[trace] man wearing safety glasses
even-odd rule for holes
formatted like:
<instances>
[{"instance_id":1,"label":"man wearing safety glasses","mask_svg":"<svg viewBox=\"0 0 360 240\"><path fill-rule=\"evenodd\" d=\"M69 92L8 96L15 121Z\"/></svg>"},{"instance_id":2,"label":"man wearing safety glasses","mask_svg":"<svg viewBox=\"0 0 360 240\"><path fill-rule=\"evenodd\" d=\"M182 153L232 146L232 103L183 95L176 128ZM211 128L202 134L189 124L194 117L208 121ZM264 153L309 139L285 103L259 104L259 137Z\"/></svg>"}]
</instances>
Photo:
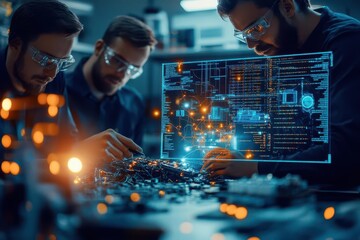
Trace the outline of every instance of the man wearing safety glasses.
<instances>
[{"instance_id":1,"label":"man wearing safety glasses","mask_svg":"<svg viewBox=\"0 0 360 240\"><path fill-rule=\"evenodd\" d=\"M218 0L218 12L223 19L228 18L234 27L234 36L251 48L259 55L269 55L304 53L328 51L333 51L334 65L331 70L330 83L331 118L330 122L332 163L328 164L270 163L248 161L240 162L220 160L225 159L243 158L238 153L223 149L217 149L209 152L205 157L205 162L202 169L210 172L213 176L224 175L235 177L250 176L255 173L264 174L272 173L276 176L281 177L289 173L298 174L313 184L325 184L349 186L355 186L360 185L360 177L359 173L360 165L356 149L360 147L360 115L359 111L360 107L360 78L360 22L346 15L333 12L327 7L316 9L311 8L309 0ZM323 156L326 152L321 145L283 158L288 160L311 159Z\"/></svg>"},{"instance_id":2,"label":"man wearing safety glasses","mask_svg":"<svg viewBox=\"0 0 360 240\"><path fill-rule=\"evenodd\" d=\"M56 0L32 0L21 5L14 13L11 20L9 32L8 46L0 52L0 100L7 98L19 98L35 96L40 93L54 93L66 96L64 76L63 72L76 61L70 53L75 39L83 28L83 26L75 14L71 12L66 5ZM76 156L82 157L90 163L114 160L132 156L131 149L142 153L141 148L130 139L111 129L96 134L82 141L77 141L77 131L68 108L64 105L55 117L50 119L57 121L60 127L60 136L53 138L58 151L74 149ZM27 115L14 120L8 119L1 108L0 129L0 137L6 136L15 136L14 142L20 142L27 137L23 121L35 118L41 122L48 121L50 117L38 114L36 109L25 110ZM11 154L11 148L1 144L0 149L0 161L4 160L4 154ZM139 60L133 64L139 64L138 72L143 61ZM128 67L132 74L137 70Z\"/></svg>"},{"instance_id":3,"label":"man wearing safety glasses","mask_svg":"<svg viewBox=\"0 0 360 240\"><path fill-rule=\"evenodd\" d=\"M152 49L156 43L152 30L146 25L140 21L132 17L126 16L117 16L109 25L102 38L95 43L93 54L89 57L82 59L73 73L67 74L66 79L69 96L69 104L82 139L107 129L112 129L131 139L136 143L142 145L144 113L144 105L142 99L139 94L135 89L125 86L129 80L138 78L142 73L142 67L146 62ZM115 153L116 149L111 147L108 151Z\"/></svg>"}]
</instances>

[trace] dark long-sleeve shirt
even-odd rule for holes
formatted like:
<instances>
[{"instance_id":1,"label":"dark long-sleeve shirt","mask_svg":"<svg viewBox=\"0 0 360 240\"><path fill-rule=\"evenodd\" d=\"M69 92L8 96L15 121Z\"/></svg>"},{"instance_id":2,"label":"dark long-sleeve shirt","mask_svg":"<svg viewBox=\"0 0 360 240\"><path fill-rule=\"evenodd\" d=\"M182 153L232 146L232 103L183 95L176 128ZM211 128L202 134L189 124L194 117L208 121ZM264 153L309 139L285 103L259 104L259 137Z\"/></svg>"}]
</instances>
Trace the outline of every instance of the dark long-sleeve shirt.
<instances>
[{"instance_id":1,"label":"dark long-sleeve shirt","mask_svg":"<svg viewBox=\"0 0 360 240\"><path fill-rule=\"evenodd\" d=\"M332 12L328 7L316 10L321 13L321 19L318 25L298 52L303 53L329 51L333 52L334 64L330 74L330 87L329 91L330 99L330 146L332 157L332 164L310 164L288 163L259 163L258 169L260 174L272 173L277 176L283 176L288 173L298 174L313 184L325 184L349 186L353 186L360 185L360 159L358 150L360 147L360 95L359 91L360 87L360 22L346 15ZM322 146L318 146L301 152L296 153L290 156L284 156L282 157L291 160L312 158L315 156L321 156L326 153Z\"/></svg>"},{"instance_id":2,"label":"dark long-sleeve shirt","mask_svg":"<svg viewBox=\"0 0 360 240\"><path fill-rule=\"evenodd\" d=\"M88 58L83 58L76 68L74 72L66 74L66 86L69 96L69 105L77 127L79 131L79 137L82 139L90 136L105 130L111 128L123 135L135 141L138 145L142 145L143 132L144 110L144 105L142 99L139 94L135 89L126 86L121 88L113 96L105 96L100 101L92 94L83 74L82 68Z\"/></svg>"}]
</instances>

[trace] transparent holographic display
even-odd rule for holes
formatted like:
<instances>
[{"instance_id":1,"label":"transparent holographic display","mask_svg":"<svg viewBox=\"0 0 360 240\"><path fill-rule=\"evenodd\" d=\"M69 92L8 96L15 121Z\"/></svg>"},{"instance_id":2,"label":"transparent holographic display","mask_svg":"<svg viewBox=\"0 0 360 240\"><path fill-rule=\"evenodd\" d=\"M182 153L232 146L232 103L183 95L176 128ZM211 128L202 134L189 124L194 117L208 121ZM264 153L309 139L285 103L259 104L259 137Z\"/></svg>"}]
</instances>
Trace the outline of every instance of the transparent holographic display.
<instances>
[{"instance_id":1,"label":"transparent holographic display","mask_svg":"<svg viewBox=\"0 0 360 240\"><path fill-rule=\"evenodd\" d=\"M329 103L329 77L332 64L332 52L327 52L306 54L204 61L166 63L162 65L162 77L163 85L162 106L161 159L183 159L202 160L206 153L217 148L225 148L239 153L257 161L273 161L331 163L329 118L330 114ZM327 154L319 158L289 160L286 156L318 146L325 146Z\"/></svg>"}]
</instances>

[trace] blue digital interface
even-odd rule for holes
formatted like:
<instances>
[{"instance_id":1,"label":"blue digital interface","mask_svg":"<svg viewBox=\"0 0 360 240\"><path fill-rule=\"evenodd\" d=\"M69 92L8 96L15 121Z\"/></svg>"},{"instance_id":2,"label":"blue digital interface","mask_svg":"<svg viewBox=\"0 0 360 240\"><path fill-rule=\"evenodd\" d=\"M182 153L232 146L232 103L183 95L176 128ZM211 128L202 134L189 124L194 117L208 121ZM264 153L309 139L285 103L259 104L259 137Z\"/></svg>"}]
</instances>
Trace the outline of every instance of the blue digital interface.
<instances>
[{"instance_id":1,"label":"blue digital interface","mask_svg":"<svg viewBox=\"0 0 360 240\"><path fill-rule=\"evenodd\" d=\"M329 76L332 65L332 52L321 52L319 53L219 60L166 63L162 65L162 79L163 87L162 92L161 159L184 159L201 160L208 151L219 147L239 152L248 159L259 161L290 161L283 157L318 145L325 145L328 150L327 156L322 159L301 159L293 162L331 163L329 125Z\"/></svg>"}]
</instances>

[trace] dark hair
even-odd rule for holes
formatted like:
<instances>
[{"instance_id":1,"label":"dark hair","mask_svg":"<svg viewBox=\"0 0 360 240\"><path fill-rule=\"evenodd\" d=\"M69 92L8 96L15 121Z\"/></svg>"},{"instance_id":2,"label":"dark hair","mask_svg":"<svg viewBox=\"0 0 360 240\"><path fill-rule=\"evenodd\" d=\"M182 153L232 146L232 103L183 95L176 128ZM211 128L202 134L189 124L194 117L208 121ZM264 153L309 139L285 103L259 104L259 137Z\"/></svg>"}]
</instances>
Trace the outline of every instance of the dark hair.
<instances>
[{"instance_id":1,"label":"dark hair","mask_svg":"<svg viewBox=\"0 0 360 240\"><path fill-rule=\"evenodd\" d=\"M275 2L280 0L218 0L218 4L217 8L218 12L222 18L223 18L227 17L230 12L235 8L238 3L243 2L250 2L248 1L254 2L257 6L261 8L264 7L271 8L271 7ZM310 0L294 0L297 4L299 7L300 11L301 11L305 12L310 6Z\"/></svg>"},{"instance_id":2,"label":"dark hair","mask_svg":"<svg viewBox=\"0 0 360 240\"><path fill-rule=\"evenodd\" d=\"M134 46L138 47L142 47L149 46L152 48L156 45L157 42L154 36L154 34L150 27L136 18L128 16L118 16L111 22L104 34L103 37L104 42L109 46L116 37L121 37L131 42Z\"/></svg>"},{"instance_id":3,"label":"dark hair","mask_svg":"<svg viewBox=\"0 0 360 240\"><path fill-rule=\"evenodd\" d=\"M40 34L59 33L63 33L69 35L79 32L83 29L83 26L76 15L72 12L69 9L65 4L55 0L34 0L23 4L15 11L10 24L9 35L9 43L15 39L18 38L23 41L25 45L30 42L38 38Z\"/></svg>"}]
</instances>

